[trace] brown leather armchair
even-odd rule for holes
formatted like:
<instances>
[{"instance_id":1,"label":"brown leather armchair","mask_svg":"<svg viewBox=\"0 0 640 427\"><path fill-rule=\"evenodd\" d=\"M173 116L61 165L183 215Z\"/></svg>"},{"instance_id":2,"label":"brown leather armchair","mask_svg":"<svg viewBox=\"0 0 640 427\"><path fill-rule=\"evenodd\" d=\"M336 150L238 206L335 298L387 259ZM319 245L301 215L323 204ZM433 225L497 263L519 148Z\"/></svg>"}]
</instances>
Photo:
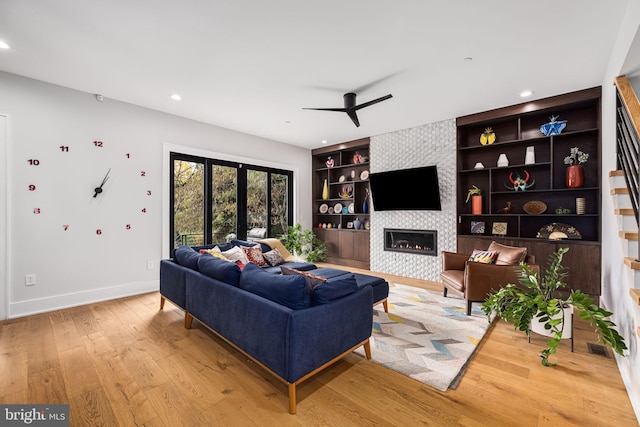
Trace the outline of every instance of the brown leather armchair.
<instances>
[{"instance_id":1,"label":"brown leather armchair","mask_svg":"<svg viewBox=\"0 0 640 427\"><path fill-rule=\"evenodd\" d=\"M498 257L495 264L486 264L469 260L471 254L465 254L442 251L442 269L441 278L444 286L442 294L446 297L449 290L463 297L467 303L466 314L471 315L472 302L483 302L492 290L497 290L508 283L518 284L520 277L519 263L523 260L537 272L539 268L535 263L535 256L526 254L526 248L510 247L493 242L487 250L498 252Z\"/></svg>"}]
</instances>

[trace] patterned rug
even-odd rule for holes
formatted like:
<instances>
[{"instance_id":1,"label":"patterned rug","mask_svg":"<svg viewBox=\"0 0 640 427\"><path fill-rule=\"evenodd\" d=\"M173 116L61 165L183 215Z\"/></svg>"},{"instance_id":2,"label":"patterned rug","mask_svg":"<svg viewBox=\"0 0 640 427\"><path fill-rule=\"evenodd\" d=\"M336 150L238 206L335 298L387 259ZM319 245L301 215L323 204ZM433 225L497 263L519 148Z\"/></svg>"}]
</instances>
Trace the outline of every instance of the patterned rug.
<instances>
[{"instance_id":1,"label":"patterned rug","mask_svg":"<svg viewBox=\"0 0 640 427\"><path fill-rule=\"evenodd\" d=\"M490 325L479 304L474 304L471 317L466 315L466 303L464 299L454 296L443 297L441 293L398 284L390 284L388 301L389 305L389 314L385 313L380 305L374 308L372 342L371 340L372 361L410 377L444 392L449 388L455 389L477 347ZM364 357L364 352L361 347L356 352Z\"/></svg>"}]
</instances>

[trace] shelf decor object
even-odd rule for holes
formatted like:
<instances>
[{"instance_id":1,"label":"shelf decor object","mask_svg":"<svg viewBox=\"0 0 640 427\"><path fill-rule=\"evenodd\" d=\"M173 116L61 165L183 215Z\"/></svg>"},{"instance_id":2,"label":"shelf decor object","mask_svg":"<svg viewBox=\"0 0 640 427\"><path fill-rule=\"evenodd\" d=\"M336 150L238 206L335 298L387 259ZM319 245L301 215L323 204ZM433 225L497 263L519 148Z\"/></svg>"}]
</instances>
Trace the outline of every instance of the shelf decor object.
<instances>
[{"instance_id":1,"label":"shelf decor object","mask_svg":"<svg viewBox=\"0 0 640 427\"><path fill-rule=\"evenodd\" d=\"M526 165L535 164L535 148L534 146L530 146L526 148L525 160L524 163Z\"/></svg>"},{"instance_id":2,"label":"shelf decor object","mask_svg":"<svg viewBox=\"0 0 640 427\"><path fill-rule=\"evenodd\" d=\"M329 168L333 168L335 166L335 162L333 158L330 156L328 156L328 158L325 163L328 169Z\"/></svg>"},{"instance_id":3,"label":"shelf decor object","mask_svg":"<svg viewBox=\"0 0 640 427\"><path fill-rule=\"evenodd\" d=\"M499 155L497 162L497 166L500 167L506 167L509 165L509 161L506 155L506 154L503 153Z\"/></svg>"},{"instance_id":4,"label":"shelf decor object","mask_svg":"<svg viewBox=\"0 0 640 427\"><path fill-rule=\"evenodd\" d=\"M494 222L492 228L492 234L498 236L503 236L507 234L507 222Z\"/></svg>"},{"instance_id":5,"label":"shelf decor object","mask_svg":"<svg viewBox=\"0 0 640 427\"><path fill-rule=\"evenodd\" d=\"M524 204L523 206L523 210L528 214L532 215L536 215L544 213L547 209L547 205L543 202L534 200L535 201L530 201Z\"/></svg>"},{"instance_id":6,"label":"shelf decor object","mask_svg":"<svg viewBox=\"0 0 640 427\"><path fill-rule=\"evenodd\" d=\"M472 214L477 215L482 214L482 197L480 188L474 185L468 190L466 201L467 204L471 199L472 203Z\"/></svg>"},{"instance_id":7,"label":"shelf decor object","mask_svg":"<svg viewBox=\"0 0 640 427\"><path fill-rule=\"evenodd\" d=\"M365 195L364 200L362 206L362 213L368 213L369 209L368 203L369 193L369 189L367 188L365 188Z\"/></svg>"},{"instance_id":8,"label":"shelf decor object","mask_svg":"<svg viewBox=\"0 0 640 427\"><path fill-rule=\"evenodd\" d=\"M513 178L513 172L510 173L508 178L511 185L511 187L505 183L505 187L510 190L519 191L524 191L531 188L535 183L535 179L531 180L530 174L525 169L525 177L523 178L518 174L516 172L516 179Z\"/></svg>"},{"instance_id":9,"label":"shelf decor object","mask_svg":"<svg viewBox=\"0 0 640 427\"><path fill-rule=\"evenodd\" d=\"M362 155L358 152L360 151L356 151L353 157L353 163L356 164L360 164L364 163L364 159Z\"/></svg>"},{"instance_id":10,"label":"shelf decor object","mask_svg":"<svg viewBox=\"0 0 640 427\"><path fill-rule=\"evenodd\" d=\"M554 223L548 224L540 228L536 236L538 238L553 240L570 239L582 239L581 233L574 227L570 225L563 223L558 223Z\"/></svg>"},{"instance_id":11,"label":"shelf decor object","mask_svg":"<svg viewBox=\"0 0 640 427\"><path fill-rule=\"evenodd\" d=\"M350 185L344 185L338 194L339 197L343 199L348 199L352 197L353 193L353 187Z\"/></svg>"},{"instance_id":12,"label":"shelf decor object","mask_svg":"<svg viewBox=\"0 0 640 427\"><path fill-rule=\"evenodd\" d=\"M491 127L487 127L484 131L480 137L480 143L483 145L490 145L494 143L496 139L496 136Z\"/></svg>"},{"instance_id":13,"label":"shelf decor object","mask_svg":"<svg viewBox=\"0 0 640 427\"><path fill-rule=\"evenodd\" d=\"M557 121L558 116L550 116L550 122L544 124L540 127L540 131L546 136L559 135L565 128L567 124L567 120Z\"/></svg>"},{"instance_id":14,"label":"shelf decor object","mask_svg":"<svg viewBox=\"0 0 640 427\"><path fill-rule=\"evenodd\" d=\"M328 187L328 183L326 178L324 181L322 192L322 199L324 200L328 200L329 196Z\"/></svg>"},{"instance_id":15,"label":"shelf decor object","mask_svg":"<svg viewBox=\"0 0 640 427\"><path fill-rule=\"evenodd\" d=\"M471 221L471 233L474 234L484 234L485 232L485 222L483 221Z\"/></svg>"},{"instance_id":16,"label":"shelf decor object","mask_svg":"<svg viewBox=\"0 0 640 427\"><path fill-rule=\"evenodd\" d=\"M586 208L586 198L580 197L581 198L576 198L576 214L581 215L585 214Z\"/></svg>"},{"instance_id":17,"label":"shelf decor object","mask_svg":"<svg viewBox=\"0 0 640 427\"><path fill-rule=\"evenodd\" d=\"M567 188L581 188L584 184L584 169L582 165L588 161L589 154L582 151L577 147L572 147L570 150L570 155L564 158L564 164L568 165L566 172L566 184Z\"/></svg>"}]
</instances>

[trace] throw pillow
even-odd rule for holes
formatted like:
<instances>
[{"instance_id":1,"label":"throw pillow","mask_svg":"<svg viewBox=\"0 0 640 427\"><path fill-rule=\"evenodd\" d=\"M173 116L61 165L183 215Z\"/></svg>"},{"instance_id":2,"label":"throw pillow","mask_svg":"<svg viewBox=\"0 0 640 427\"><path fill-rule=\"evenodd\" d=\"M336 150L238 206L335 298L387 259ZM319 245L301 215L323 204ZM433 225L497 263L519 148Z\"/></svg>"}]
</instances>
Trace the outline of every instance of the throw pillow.
<instances>
[{"instance_id":1,"label":"throw pillow","mask_svg":"<svg viewBox=\"0 0 640 427\"><path fill-rule=\"evenodd\" d=\"M259 266L267 266L267 262L264 259L261 247L258 245L254 246L239 246L243 250L249 261L254 263Z\"/></svg>"},{"instance_id":2,"label":"throw pillow","mask_svg":"<svg viewBox=\"0 0 640 427\"><path fill-rule=\"evenodd\" d=\"M527 248L521 247L515 247L503 245L494 241L492 242L487 250L490 251L498 251L498 256L495 265L517 265L525 259L527 252Z\"/></svg>"},{"instance_id":3,"label":"throw pillow","mask_svg":"<svg viewBox=\"0 0 640 427\"><path fill-rule=\"evenodd\" d=\"M290 268L282 266L280 268L283 275L300 275L304 277L306 282L308 290L311 296L314 288L321 283L326 282L326 278L321 276L315 275L311 273Z\"/></svg>"},{"instance_id":4,"label":"throw pillow","mask_svg":"<svg viewBox=\"0 0 640 427\"><path fill-rule=\"evenodd\" d=\"M243 250L238 246L235 246L230 249L226 251L221 252L227 259L241 262L248 265L249 261Z\"/></svg>"},{"instance_id":5,"label":"throw pillow","mask_svg":"<svg viewBox=\"0 0 640 427\"><path fill-rule=\"evenodd\" d=\"M307 308L311 306L310 297L304 277L300 275L292 275L288 276L270 273L252 263L248 263L244 268L240 276L239 288L240 288L287 307L294 310Z\"/></svg>"},{"instance_id":6,"label":"throw pillow","mask_svg":"<svg viewBox=\"0 0 640 427\"><path fill-rule=\"evenodd\" d=\"M235 263L210 256L201 256L198 260L198 268L201 273L212 278L237 287L239 282L241 270Z\"/></svg>"},{"instance_id":7,"label":"throw pillow","mask_svg":"<svg viewBox=\"0 0 640 427\"><path fill-rule=\"evenodd\" d=\"M312 306L326 304L345 297L357 291L358 287L357 282L353 274L340 275L335 279L324 282L319 284L313 288L312 299Z\"/></svg>"},{"instance_id":8,"label":"throw pillow","mask_svg":"<svg viewBox=\"0 0 640 427\"><path fill-rule=\"evenodd\" d=\"M483 263L488 264L494 264L498 256L499 255L497 251L486 251L474 249L468 261Z\"/></svg>"},{"instance_id":9,"label":"throw pillow","mask_svg":"<svg viewBox=\"0 0 640 427\"><path fill-rule=\"evenodd\" d=\"M271 251L265 252L262 253L263 257L267 262L269 265L273 266L277 266L284 263L285 262L283 257L281 253L276 249L272 249Z\"/></svg>"},{"instance_id":10,"label":"throw pillow","mask_svg":"<svg viewBox=\"0 0 640 427\"><path fill-rule=\"evenodd\" d=\"M211 249L202 249L201 248L200 253L206 253L211 255L217 258L229 261L222 253L218 246L217 246Z\"/></svg>"},{"instance_id":11,"label":"throw pillow","mask_svg":"<svg viewBox=\"0 0 640 427\"><path fill-rule=\"evenodd\" d=\"M193 249L187 245L182 245L175 249L174 253L174 257L177 262L181 265L194 270L198 271L197 261L200 256L200 254Z\"/></svg>"}]
</instances>

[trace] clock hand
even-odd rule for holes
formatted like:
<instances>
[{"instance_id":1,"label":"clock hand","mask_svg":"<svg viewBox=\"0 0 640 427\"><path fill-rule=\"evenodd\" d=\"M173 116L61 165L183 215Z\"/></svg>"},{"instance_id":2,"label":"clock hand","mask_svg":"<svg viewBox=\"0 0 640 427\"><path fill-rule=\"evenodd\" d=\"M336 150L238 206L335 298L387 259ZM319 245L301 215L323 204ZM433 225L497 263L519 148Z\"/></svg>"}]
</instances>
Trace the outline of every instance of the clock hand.
<instances>
[{"instance_id":1,"label":"clock hand","mask_svg":"<svg viewBox=\"0 0 640 427\"><path fill-rule=\"evenodd\" d=\"M109 177L109 174L111 169L109 169L101 183L100 186L95 188L93 198L96 198L98 194L102 193L102 188L107 181Z\"/></svg>"}]
</instances>

